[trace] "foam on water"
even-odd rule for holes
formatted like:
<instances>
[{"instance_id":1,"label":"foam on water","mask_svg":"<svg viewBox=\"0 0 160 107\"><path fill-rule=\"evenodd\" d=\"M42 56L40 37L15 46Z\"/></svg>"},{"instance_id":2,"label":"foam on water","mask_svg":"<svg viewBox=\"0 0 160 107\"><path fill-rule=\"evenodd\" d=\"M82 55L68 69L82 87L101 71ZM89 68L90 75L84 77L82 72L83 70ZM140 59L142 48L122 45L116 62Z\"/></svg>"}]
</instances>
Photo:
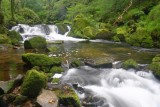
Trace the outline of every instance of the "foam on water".
<instances>
[{"instance_id":1,"label":"foam on water","mask_svg":"<svg viewBox=\"0 0 160 107\"><path fill-rule=\"evenodd\" d=\"M84 89L88 90L95 96L105 99L103 105L106 105L110 107L160 107L160 86L159 82L150 72L140 71L136 72L133 70L129 70L127 71L123 69L95 69L87 67L82 67L79 69L70 69L67 73L67 74L63 76L62 81L64 82L68 82L73 83L78 82Z\"/></svg>"}]
</instances>

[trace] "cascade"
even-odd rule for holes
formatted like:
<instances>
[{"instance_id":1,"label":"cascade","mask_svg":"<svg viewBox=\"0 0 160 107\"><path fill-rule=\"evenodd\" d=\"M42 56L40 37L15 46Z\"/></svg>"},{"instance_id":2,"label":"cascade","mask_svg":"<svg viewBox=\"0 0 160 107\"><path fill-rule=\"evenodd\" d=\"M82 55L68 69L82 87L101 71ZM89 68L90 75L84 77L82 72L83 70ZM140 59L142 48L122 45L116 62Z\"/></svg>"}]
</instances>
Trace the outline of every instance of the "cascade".
<instances>
[{"instance_id":1,"label":"cascade","mask_svg":"<svg viewBox=\"0 0 160 107\"><path fill-rule=\"evenodd\" d=\"M76 88L78 94L82 100L82 104L86 107L159 107L160 103L160 85L158 80L154 77L152 73L143 71L126 70L122 69L96 69L86 66L84 66L77 69L78 68L73 68L67 71L67 72L62 78L62 83L68 83L72 85L79 84L77 85L81 88Z\"/></svg>"},{"instance_id":2,"label":"cascade","mask_svg":"<svg viewBox=\"0 0 160 107\"><path fill-rule=\"evenodd\" d=\"M45 38L46 38L47 41L61 40L66 41L64 40L69 41L67 40L72 41L82 41L85 39L79 39L67 36L71 29L70 26L67 26L68 30L64 35L58 33L58 27L54 25L45 25L47 24L33 25L31 26L23 24L19 24L16 26L12 27L11 31L12 30L16 30L15 31L19 32L23 39L23 41L27 40L35 36L41 36Z\"/></svg>"}]
</instances>

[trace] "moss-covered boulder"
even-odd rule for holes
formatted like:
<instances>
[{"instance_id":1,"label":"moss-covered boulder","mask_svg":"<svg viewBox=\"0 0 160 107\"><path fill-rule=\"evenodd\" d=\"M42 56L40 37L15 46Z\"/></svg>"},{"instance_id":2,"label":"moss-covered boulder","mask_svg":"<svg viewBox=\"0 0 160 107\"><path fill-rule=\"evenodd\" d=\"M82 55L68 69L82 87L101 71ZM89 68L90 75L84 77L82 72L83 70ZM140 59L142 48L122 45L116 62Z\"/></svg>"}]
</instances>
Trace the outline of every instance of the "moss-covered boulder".
<instances>
[{"instance_id":1,"label":"moss-covered boulder","mask_svg":"<svg viewBox=\"0 0 160 107\"><path fill-rule=\"evenodd\" d=\"M11 43L14 45L19 45L21 43L19 42L23 40L21 36L18 32L14 31L9 31L7 35L11 40Z\"/></svg>"},{"instance_id":2,"label":"moss-covered boulder","mask_svg":"<svg viewBox=\"0 0 160 107\"><path fill-rule=\"evenodd\" d=\"M79 60L73 60L70 65L70 68L74 68L79 67L83 65L85 65Z\"/></svg>"},{"instance_id":3,"label":"moss-covered boulder","mask_svg":"<svg viewBox=\"0 0 160 107\"><path fill-rule=\"evenodd\" d=\"M122 63L122 68L127 69L133 68L136 69L138 68L138 65L136 61L132 59L130 59L126 60L126 61Z\"/></svg>"},{"instance_id":4,"label":"moss-covered boulder","mask_svg":"<svg viewBox=\"0 0 160 107\"><path fill-rule=\"evenodd\" d=\"M43 50L47 49L47 43L45 38L39 36L35 36L37 37L34 37L30 39L25 41L24 44L24 48L27 49L45 49Z\"/></svg>"},{"instance_id":5,"label":"moss-covered boulder","mask_svg":"<svg viewBox=\"0 0 160 107\"><path fill-rule=\"evenodd\" d=\"M61 64L61 58L55 57L50 57L44 54L40 54L30 53L26 53L28 54L23 54L22 56L22 60L28 65L26 66L34 67L35 66L39 67L42 71L46 72L50 72L48 71L54 66L60 66Z\"/></svg>"},{"instance_id":6,"label":"moss-covered boulder","mask_svg":"<svg viewBox=\"0 0 160 107\"><path fill-rule=\"evenodd\" d=\"M50 70L50 73L60 73L64 72L64 69L61 67L57 66L53 66Z\"/></svg>"},{"instance_id":7,"label":"moss-covered boulder","mask_svg":"<svg viewBox=\"0 0 160 107\"><path fill-rule=\"evenodd\" d=\"M152 62L149 67L153 72L154 75L160 79L160 54L158 55L156 55L152 60Z\"/></svg>"},{"instance_id":8,"label":"moss-covered boulder","mask_svg":"<svg viewBox=\"0 0 160 107\"><path fill-rule=\"evenodd\" d=\"M20 93L25 96L28 96L30 98L36 98L39 94L41 92L42 88L44 88L46 84L47 78L44 73L41 73L35 70L31 70L29 71L28 71L25 78L23 83L21 87Z\"/></svg>"},{"instance_id":9,"label":"moss-covered boulder","mask_svg":"<svg viewBox=\"0 0 160 107\"><path fill-rule=\"evenodd\" d=\"M107 29L99 29L97 35L96 33L95 39L101 39L108 40L112 40L112 39L114 35L114 33L113 33Z\"/></svg>"},{"instance_id":10,"label":"moss-covered boulder","mask_svg":"<svg viewBox=\"0 0 160 107\"><path fill-rule=\"evenodd\" d=\"M8 44L9 43L10 45L11 41L5 34L0 34L0 44Z\"/></svg>"},{"instance_id":11,"label":"moss-covered boulder","mask_svg":"<svg viewBox=\"0 0 160 107\"><path fill-rule=\"evenodd\" d=\"M61 23L57 23L56 25L58 28L58 33L64 35L68 30L68 28L66 24Z\"/></svg>"},{"instance_id":12,"label":"moss-covered boulder","mask_svg":"<svg viewBox=\"0 0 160 107\"><path fill-rule=\"evenodd\" d=\"M59 105L62 105L66 107L81 107L80 101L78 96L77 95L74 91L75 90L73 90L68 86L66 85L61 88L63 89L55 89L54 91L57 96L58 96L59 100Z\"/></svg>"},{"instance_id":13,"label":"moss-covered boulder","mask_svg":"<svg viewBox=\"0 0 160 107\"><path fill-rule=\"evenodd\" d=\"M5 92L3 93L8 93L9 92L13 89L14 85L14 80L9 80L11 81L0 81L0 88Z\"/></svg>"}]
</instances>

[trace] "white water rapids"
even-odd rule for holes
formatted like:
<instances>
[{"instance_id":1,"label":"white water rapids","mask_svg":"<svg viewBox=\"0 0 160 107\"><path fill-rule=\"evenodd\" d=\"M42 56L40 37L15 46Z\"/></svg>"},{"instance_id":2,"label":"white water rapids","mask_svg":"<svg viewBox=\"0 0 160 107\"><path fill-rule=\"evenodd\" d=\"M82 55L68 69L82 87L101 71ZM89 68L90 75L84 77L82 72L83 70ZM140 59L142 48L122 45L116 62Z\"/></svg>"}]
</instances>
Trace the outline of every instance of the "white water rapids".
<instances>
[{"instance_id":1,"label":"white water rapids","mask_svg":"<svg viewBox=\"0 0 160 107\"><path fill-rule=\"evenodd\" d=\"M67 35L70 31L71 27L70 29L70 26L67 26L68 30L64 35L60 34L59 33L58 27L54 25L47 25L43 24L39 25L35 25L31 26L23 24L17 24L19 25L15 26L10 30L14 30L18 32L19 32L23 39L23 41L27 40L35 36L41 36L45 38L46 38L47 41L61 40L66 41L82 41L85 39L79 39L71 37L68 37Z\"/></svg>"},{"instance_id":2,"label":"white water rapids","mask_svg":"<svg viewBox=\"0 0 160 107\"><path fill-rule=\"evenodd\" d=\"M76 70L75 68L71 69L63 76L62 81L62 82L66 82L72 84L77 83L81 86L86 90L90 91L94 97L98 97L102 99L103 100L103 104L98 106L92 106L95 107L160 107L160 85L158 80L156 80L154 76L150 73L143 71L139 71L129 70L127 71L123 69L94 69L87 66L84 66Z\"/></svg>"}]
</instances>

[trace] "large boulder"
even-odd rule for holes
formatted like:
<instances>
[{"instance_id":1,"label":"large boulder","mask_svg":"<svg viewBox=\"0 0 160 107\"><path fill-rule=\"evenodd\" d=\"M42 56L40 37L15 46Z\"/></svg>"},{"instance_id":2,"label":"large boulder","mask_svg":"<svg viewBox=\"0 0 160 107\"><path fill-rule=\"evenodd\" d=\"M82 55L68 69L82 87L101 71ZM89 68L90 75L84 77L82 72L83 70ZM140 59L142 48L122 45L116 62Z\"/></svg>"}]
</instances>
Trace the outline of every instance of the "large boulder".
<instances>
[{"instance_id":1,"label":"large boulder","mask_svg":"<svg viewBox=\"0 0 160 107\"><path fill-rule=\"evenodd\" d=\"M132 59L130 59L126 60L126 61L122 63L122 68L127 69L133 68L136 69L138 68L138 65L136 61Z\"/></svg>"},{"instance_id":2,"label":"large boulder","mask_svg":"<svg viewBox=\"0 0 160 107\"><path fill-rule=\"evenodd\" d=\"M49 72L50 68L51 68L56 65L56 66L60 66L61 64L61 58L54 57L50 57L44 54L40 54L30 53L26 53L28 54L23 54L22 56L22 60L27 64L27 66L33 67L36 66L40 67L40 69L46 72Z\"/></svg>"},{"instance_id":3,"label":"large boulder","mask_svg":"<svg viewBox=\"0 0 160 107\"><path fill-rule=\"evenodd\" d=\"M153 72L154 75L158 78L160 78L160 54L158 55L156 55L152 60L152 62L149 67Z\"/></svg>"},{"instance_id":4,"label":"large boulder","mask_svg":"<svg viewBox=\"0 0 160 107\"><path fill-rule=\"evenodd\" d=\"M63 24L59 23L55 25L58 27L58 33L64 35L68 30L68 28L66 24Z\"/></svg>"},{"instance_id":5,"label":"large boulder","mask_svg":"<svg viewBox=\"0 0 160 107\"><path fill-rule=\"evenodd\" d=\"M25 96L28 96L30 98L35 98L39 95L41 91L46 85L47 78L44 73L41 73L35 70L31 70L29 71L28 71L25 78L23 83L21 87L20 93Z\"/></svg>"},{"instance_id":6,"label":"large boulder","mask_svg":"<svg viewBox=\"0 0 160 107\"><path fill-rule=\"evenodd\" d=\"M45 49L43 50L47 49L47 43L45 38L39 36L35 36L37 37L34 37L30 39L25 41L24 44L24 48L27 49Z\"/></svg>"}]
</instances>

